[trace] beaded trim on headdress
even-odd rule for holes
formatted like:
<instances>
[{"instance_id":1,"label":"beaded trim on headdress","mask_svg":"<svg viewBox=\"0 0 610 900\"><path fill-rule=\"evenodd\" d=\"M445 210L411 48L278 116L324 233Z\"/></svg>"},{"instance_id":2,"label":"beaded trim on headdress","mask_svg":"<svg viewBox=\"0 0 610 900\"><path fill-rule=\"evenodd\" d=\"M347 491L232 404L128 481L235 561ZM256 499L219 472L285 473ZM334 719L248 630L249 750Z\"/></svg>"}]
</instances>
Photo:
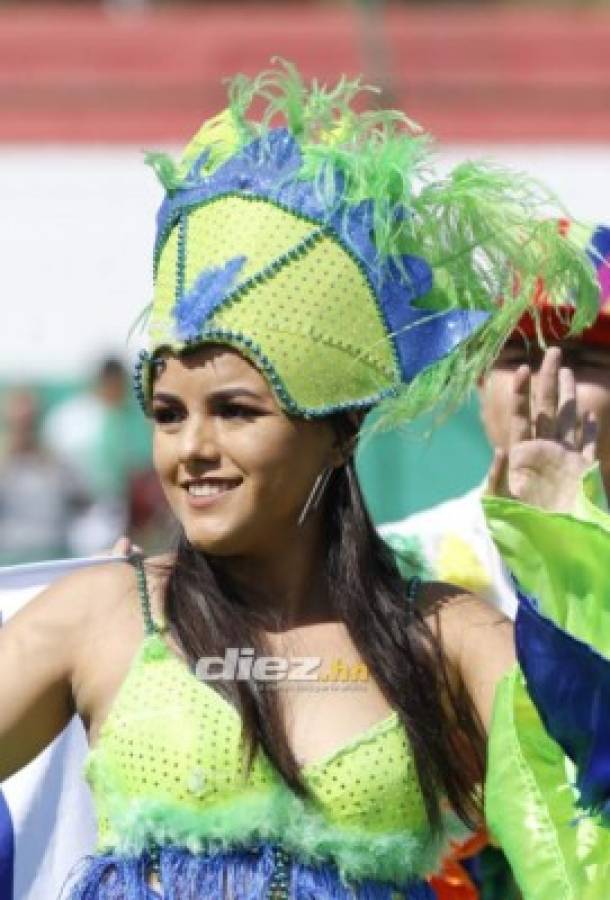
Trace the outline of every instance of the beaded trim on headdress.
<instances>
[{"instance_id":1,"label":"beaded trim on headdress","mask_svg":"<svg viewBox=\"0 0 610 900\"><path fill-rule=\"evenodd\" d=\"M537 214L550 197L533 181L486 164L464 163L443 179L432 179L430 138L398 111L355 112L352 101L363 90L358 81L342 80L333 88L305 84L294 68L286 63L251 80L239 75L229 85L229 109L202 126L177 164L162 154L148 155L167 192L158 216L154 258L155 290L149 320L149 350L141 355L135 382L142 405L147 408L152 357L164 350L181 352L208 342L230 345L251 360L266 376L282 408L291 414L318 418L341 410L369 408L383 401L384 422L404 421L442 400L457 403L494 358L532 298L536 282L542 275L559 303L566 294L579 297L573 330L581 329L598 309L594 271L583 252ZM260 105L259 118L249 115Z\"/></svg>"}]
</instances>

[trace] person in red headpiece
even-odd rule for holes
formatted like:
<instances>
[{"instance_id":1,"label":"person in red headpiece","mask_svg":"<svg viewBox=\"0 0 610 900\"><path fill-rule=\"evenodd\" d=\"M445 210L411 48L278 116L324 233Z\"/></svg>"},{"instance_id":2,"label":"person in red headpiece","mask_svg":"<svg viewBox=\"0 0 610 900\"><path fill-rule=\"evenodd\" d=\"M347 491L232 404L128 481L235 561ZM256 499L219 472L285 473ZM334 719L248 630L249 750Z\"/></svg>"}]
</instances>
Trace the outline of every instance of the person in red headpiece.
<instances>
[{"instance_id":1,"label":"person in red headpiece","mask_svg":"<svg viewBox=\"0 0 610 900\"><path fill-rule=\"evenodd\" d=\"M610 227L598 227L593 233L589 246L589 252L598 272L600 288L600 311L596 321L579 335L571 337L567 335L572 311L569 307L562 309L545 302L544 289L541 285L539 328L546 343L560 348L563 368L561 374L562 379L571 379L567 369L572 369L574 398L578 411L597 422L600 467L606 493L610 498ZM506 399L514 377L520 366L527 364L532 368L533 392L536 397L543 351L538 344L536 326L530 315L526 316L501 353L489 375L483 380L480 391L483 425L493 447L506 447L508 442L508 410ZM537 428L540 437L546 436L548 426L541 411ZM559 226L567 233L572 227L568 221L562 221ZM546 398L539 398L543 406Z\"/></svg>"},{"instance_id":2,"label":"person in red headpiece","mask_svg":"<svg viewBox=\"0 0 610 900\"><path fill-rule=\"evenodd\" d=\"M479 384L482 423L491 447L504 450L510 443L511 409L509 399L515 377L521 377L526 365L531 368L532 393L537 405L536 437L549 437L545 409L558 398L540 396L539 385L553 380L541 378L547 368L561 365L562 397L571 394L579 412L592 428L594 420L598 431L598 450L601 473L606 495L610 499L610 226L601 226L587 233L589 254L597 270L600 289L600 311L594 324L578 335L568 336L572 313L571 307L553 307L545 297L544 285L540 284L538 324L529 316L524 317L504 347L494 365ZM488 532L480 505L484 484L466 494L400 521L381 526L382 535L390 540L394 536L416 540L429 568L436 576L475 591L512 618L516 615L517 604L514 588ZM563 219L558 227L567 235L578 227ZM545 356L540 337L552 351Z\"/></svg>"}]
</instances>

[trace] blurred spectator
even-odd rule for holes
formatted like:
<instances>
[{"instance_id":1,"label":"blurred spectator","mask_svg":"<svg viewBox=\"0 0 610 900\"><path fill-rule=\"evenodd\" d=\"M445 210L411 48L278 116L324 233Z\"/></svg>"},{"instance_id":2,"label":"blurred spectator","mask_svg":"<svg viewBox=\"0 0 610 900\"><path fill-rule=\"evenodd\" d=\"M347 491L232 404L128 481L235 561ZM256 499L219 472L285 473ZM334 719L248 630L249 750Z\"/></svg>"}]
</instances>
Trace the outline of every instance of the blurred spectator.
<instances>
[{"instance_id":1,"label":"blurred spectator","mask_svg":"<svg viewBox=\"0 0 610 900\"><path fill-rule=\"evenodd\" d=\"M92 506L74 522L70 534L70 549L74 555L85 555L97 552L113 544L119 535L125 532L128 524L128 502L130 481L133 473L149 466L150 452L146 419L135 411L131 398L130 379L121 361L112 356L103 361L97 373L92 388L66 401L50 412L43 429L43 441L58 457L74 466L94 499Z\"/></svg>"},{"instance_id":2,"label":"blurred spectator","mask_svg":"<svg viewBox=\"0 0 610 900\"><path fill-rule=\"evenodd\" d=\"M133 542L142 548L146 554L153 555L167 550L168 535L174 533L177 525L165 498L156 472L152 468L134 473L131 481L129 499L130 514L127 532Z\"/></svg>"},{"instance_id":3,"label":"blurred spectator","mask_svg":"<svg viewBox=\"0 0 610 900\"><path fill-rule=\"evenodd\" d=\"M88 494L77 473L67 464L59 460L41 445L38 435L39 406L35 395L25 388L10 390L4 398L2 421L3 451L0 461L0 564L7 565L66 555L69 545L68 536L72 519L88 505Z\"/></svg>"}]
</instances>

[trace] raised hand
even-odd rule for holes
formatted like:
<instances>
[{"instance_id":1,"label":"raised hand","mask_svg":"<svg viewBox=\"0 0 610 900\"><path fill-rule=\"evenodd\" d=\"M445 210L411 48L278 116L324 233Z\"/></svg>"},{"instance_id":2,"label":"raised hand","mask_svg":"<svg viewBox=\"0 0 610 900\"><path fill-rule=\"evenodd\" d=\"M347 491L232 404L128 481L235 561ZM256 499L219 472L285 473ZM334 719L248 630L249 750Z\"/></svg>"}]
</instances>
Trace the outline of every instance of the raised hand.
<instances>
[{"instance_id":1,"label":"raised hand","mask_svg":"<svg viewBox=\"0 0 610 900\"><path fill-rule=\"evenodd\" d=\"M488 476L487 493L507 497L552 511L569 513L573 509L583 473L596 459L597 427L592 416L580 416L577 408L575 379L571 369L561 366L561 349L554 346L545 352L537 381L537 388L533 397L531 371L528 365L521 366L515 373L511 398L506 399L511 404L509 445L507 449L497 450Z\"/></svg>"}]
</instances>

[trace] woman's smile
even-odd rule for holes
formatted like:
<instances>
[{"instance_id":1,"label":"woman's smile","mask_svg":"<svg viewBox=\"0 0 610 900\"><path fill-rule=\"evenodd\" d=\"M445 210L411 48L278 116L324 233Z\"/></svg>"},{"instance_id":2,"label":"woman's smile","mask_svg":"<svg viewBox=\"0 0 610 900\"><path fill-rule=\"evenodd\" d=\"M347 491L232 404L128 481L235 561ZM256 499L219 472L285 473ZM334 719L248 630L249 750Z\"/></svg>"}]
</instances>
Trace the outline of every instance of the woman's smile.
<instances>
[{"instance_id":1,"label":"woman's smile","mask_svg":"<svg viewBox=\"0 0 610 900\"><path fill-rule=\"evenodd\" d=\"M205 509L214 504L224 499L239 487L243 479L239 478L231 478L233 479L208 477L199 479L190 479L183 484L187 497L189 506L193 509Z\"/></svg>"}]
</instances>

